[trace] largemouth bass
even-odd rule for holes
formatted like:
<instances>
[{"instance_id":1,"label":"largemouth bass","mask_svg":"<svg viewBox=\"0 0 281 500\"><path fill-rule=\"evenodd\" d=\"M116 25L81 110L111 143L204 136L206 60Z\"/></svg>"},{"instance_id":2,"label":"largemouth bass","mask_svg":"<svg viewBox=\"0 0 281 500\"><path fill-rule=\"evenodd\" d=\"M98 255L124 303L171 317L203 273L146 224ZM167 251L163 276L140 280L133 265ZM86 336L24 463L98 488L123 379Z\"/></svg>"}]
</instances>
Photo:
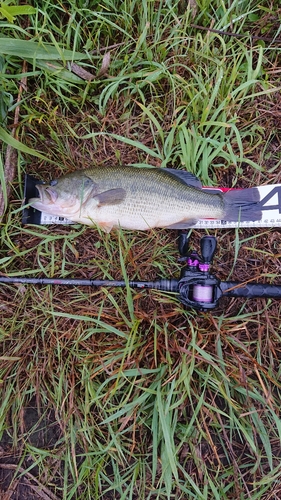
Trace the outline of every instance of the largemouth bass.
<instances>
[{"instance_id":1,"label":"largemouth bass","mask_svg":"<svg viewBox=\"0 0 281 500\"><path fill-rule=\"evenodd\" d=\"M36 185L40 197L30 199L29 204L42 212L67 218L73 221L93 226L98 226L107 232L116 227L135 230L146 230L157 227L179 229L190 227L200 219L215 219L231 221L260 220L259 193L256 188L229 191L224 194L215 194L204 191L199 180L194 176L186 171L170 169L130 167L115 166L117 167L99 167L73 172L52 181L48 184Z\"/></svg>"}]
</instances>

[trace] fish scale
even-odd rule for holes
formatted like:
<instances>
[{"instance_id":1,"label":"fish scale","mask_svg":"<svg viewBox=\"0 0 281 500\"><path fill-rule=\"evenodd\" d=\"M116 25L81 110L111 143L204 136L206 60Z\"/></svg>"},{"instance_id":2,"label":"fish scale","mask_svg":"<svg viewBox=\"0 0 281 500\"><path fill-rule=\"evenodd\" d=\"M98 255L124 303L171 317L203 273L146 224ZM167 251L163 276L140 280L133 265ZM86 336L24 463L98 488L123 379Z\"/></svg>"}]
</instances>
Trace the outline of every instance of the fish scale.
<instances>
[{"instance_id":1,"label":"fish scale","mask_svg":"<svg viewBox=\"0 0 281 500\"><path fill-rule=\"evenodd\" d=\"M191 227L197 220L208 218L234 220L260 220L261 212L258 205L259 199L259 194L256 188L222 194L216 194L208 193L200 187L200 182L188 172L167 169L153 168L123 167L117 166L104 168L100 167L77 171L66 175L48 184L37 186L40 197L29 199L30 205L45 213L68 218L74 221L90 225L96 225L108 232L114 227L145 230L155 227L182 228Z\"/></svg>"}]
</instances>

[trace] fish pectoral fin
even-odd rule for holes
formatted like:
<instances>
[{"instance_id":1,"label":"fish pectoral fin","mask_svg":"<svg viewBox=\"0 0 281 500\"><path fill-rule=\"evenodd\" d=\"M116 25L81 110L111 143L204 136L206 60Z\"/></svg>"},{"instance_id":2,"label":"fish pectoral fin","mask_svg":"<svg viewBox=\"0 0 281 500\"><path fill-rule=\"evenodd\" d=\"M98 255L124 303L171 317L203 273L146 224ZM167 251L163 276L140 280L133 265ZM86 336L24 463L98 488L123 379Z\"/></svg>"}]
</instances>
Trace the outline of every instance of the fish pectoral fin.
<instances>
[{"instance_id":1,"label":"fish pectoral fin","mask_svg":"<svg viewBox=\"0 0 281 500\"><path fill-rule=\"evenodd\" d=\"M185 219L169 226L165 226L166 229L186 229L191 227L197 223L198 221L198 219Z\"/></svg>"},{"instance_id":2,"label":"fish pectoral fin","mask_svg":"<svg viewBox=\"0 0 281 500\"><path fill-rule=\"evenodd\" d=\"M104 205L111 205L118 204L123 201L126 195L126 191L122 188L114 188L116 189L111 189L98 194L93 197L96 198L98 202L98 207L100 207Z\"/></svg>"}]
</instances>

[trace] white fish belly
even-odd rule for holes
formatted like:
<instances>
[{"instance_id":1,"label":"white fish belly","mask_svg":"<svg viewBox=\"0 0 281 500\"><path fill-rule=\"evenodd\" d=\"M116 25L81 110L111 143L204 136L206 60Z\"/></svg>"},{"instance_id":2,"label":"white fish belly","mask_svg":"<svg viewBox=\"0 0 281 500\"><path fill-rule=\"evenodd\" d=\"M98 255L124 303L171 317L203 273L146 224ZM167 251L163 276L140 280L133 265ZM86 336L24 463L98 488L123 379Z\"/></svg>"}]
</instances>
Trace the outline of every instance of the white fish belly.
<instances>
[{"instance_id":1,"label":"white fish belly","mask_svg":"<svg viewBox=\"0 0 281 500\"><path fill-rule=\"evenodd\" d=\"M180 200L169 200L159 203L155 199L153 205L149 199L142 198L137 200L126 200L118 204L106 205L98 207L95 200L85 204L77 216L74 220L78 221L91 225L95 224L109 230L113 227L122 227L126 229L145 230L155 227L167 227L185 220L185 221L209 217L220 218L222 214L220 209L210 215L210 209L206 204L198 203L197 206L188 202L184 203Z\"/></svg>"}]
</instances>

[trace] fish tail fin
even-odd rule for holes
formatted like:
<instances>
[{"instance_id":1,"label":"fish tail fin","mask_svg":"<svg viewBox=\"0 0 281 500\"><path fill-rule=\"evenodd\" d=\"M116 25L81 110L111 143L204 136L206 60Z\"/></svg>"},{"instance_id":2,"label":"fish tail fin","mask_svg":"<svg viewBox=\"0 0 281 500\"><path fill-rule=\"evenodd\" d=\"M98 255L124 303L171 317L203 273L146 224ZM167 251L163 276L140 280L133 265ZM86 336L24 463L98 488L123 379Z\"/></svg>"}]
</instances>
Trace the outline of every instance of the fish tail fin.
<instances>
[{"instance_id":1,"label":"fish tail fin","mask_svg":"<svg viewBox=\"0 0 281 500\"><path fill-rule=\"evenodd\" d=\"M260 205L260 196L258 188L248 188L246 189L239 189L231 190L227 192L223 195L225 206L224 220L229 221L257 221L262 219L262 213Z\"/></svg>"}]
</instances>

